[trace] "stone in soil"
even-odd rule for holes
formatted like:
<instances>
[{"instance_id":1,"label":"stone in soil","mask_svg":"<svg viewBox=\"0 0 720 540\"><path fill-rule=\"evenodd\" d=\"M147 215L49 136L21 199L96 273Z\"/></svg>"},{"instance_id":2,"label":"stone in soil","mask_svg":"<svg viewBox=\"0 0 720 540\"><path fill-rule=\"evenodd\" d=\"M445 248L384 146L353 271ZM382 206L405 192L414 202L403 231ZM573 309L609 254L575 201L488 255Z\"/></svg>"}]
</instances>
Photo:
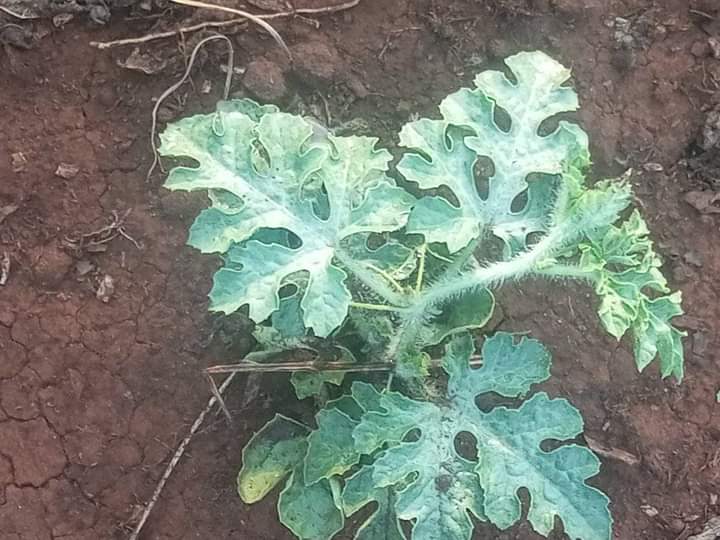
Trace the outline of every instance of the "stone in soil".
<instances>
[{"instance_id":1,"label":"stone in soil","mask_svg":"<svg viewBox=\"0 0 720 540\"><path fill-rule=\"evenodd\" d=\"M33 273L37 281L42 285L48 287L56 287L61 283L73 266L73 260L68 254L62 251L54 242L46 245L37 247L30 251L30 255Z\"/></svg>"},{"instance_id":2,"label":"stone in soil","mask_svg":"<svg viewBox=\"0 0 720 540\"><path fill-rule=\"evenodd\" d=\"M296 76L304 83L310 86L321 86L333 83L340 77L344 64L337 50L325 42L317 41L306 41L293 46L291 50L294 58L293 69Z\"/></svg>"},{"instance_id":3,"label":"stone in soil","mask_svg":"<svg viewBox=\"0 0 720 540\"><path fill-rule=\"evenodd\" d=\"M248 65L242 81L245 88L253 97L263 102L280 102L287 96L288 90L283 70L278 64L266 59L260 59L252 62Z\"/></svg>"}]
</instances>

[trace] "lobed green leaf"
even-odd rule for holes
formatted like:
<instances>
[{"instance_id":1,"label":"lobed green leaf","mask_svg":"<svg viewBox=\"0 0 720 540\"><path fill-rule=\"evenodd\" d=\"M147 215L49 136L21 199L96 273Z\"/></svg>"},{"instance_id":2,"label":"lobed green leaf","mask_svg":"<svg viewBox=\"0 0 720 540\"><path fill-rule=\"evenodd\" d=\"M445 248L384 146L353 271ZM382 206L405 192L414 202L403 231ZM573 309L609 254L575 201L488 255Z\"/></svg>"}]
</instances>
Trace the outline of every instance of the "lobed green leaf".
<instances>
[{"instance_id":1,"label":"lobed green leaf","mask_svg":"<svg viewBox=\"0 0 720 540\"><path fill-rule=\"evenodd\" d=\"M160 154L167 156L190 157L199 163L196 167L177 166L169 174L165 187L174 190L211 190L213 206L200 214L191 229L190 243L202 251L225 253L225 267L217 272L211 294L211 309L228 313L248 304L250 318L261 323L279 308L278 290L296 275L305 275L306 286L301 292L304 325L323 338L339 327L346 317L351 296L345 283L347 275L334 259L344 240L354 235L396 230L404 225L414 199L384 174L391 154L375 149L376 138L322 136L304 119L270 109L254 115L247 115L248 103L242 105L221 105L215 114L195 116L170 125L161 136ZM300 243L266 242L256 236L267 227L289 231Z\"/></svg>"},{"instance_id":2,"label":"lobed green leaf","mask_svg":"<svg viewBox=\"0 0 720 540\"><path fill-rule=\"evenodd\" d=\"M567 163L586 166L589 162L587 135L576 125L560 120L555 130L546 135L539 134L544 123L558 113L577 110L577 96L572 89L563 85L570 77L570 71L542 52L518 53L505 61L515 80L498 71L486 71L476 77L474 89L462 89L446 98L440 105L443 120L420 119L404 126L400 134L401 144L410 150L396 167L410 181L417 182L420 188L429 189L447 186L457 199L457 205L442 196L426 197L415 206L408 224L408 231L423 234L430 242L445 242L452 253L479 237L487 227L505 243L505 257L509 257L525 249L529 234L546 232L551 221L558 181ZM490 159L492 166L486 197L477 190L474 170L480 157ZM497 115L501 109L509 119L509 126L498 126Z\"/></svg>"},{"instance_id":3,"label":"lobed green leaf","mask_svg":"<svg viewBox=\"0 0 720 540\"><path fill-rule=\"evenodd\" d=\"M546 440L567 441L582 432L582 418L566 400L551 400L544 393L537 394L517 409L498 407L486 413L476 408L475 398L483 393L494 392L509 397L516 397L528 392L530 385L549 378L550 355L537 341L526 339L517 341L509 334L500 333L486 341L483 351L483 366L476 370L469 369L469 360L474 350L470 336L461 334L450 341L445 358L445 366L450 376L447 403L418 402L393 391L380 395L380 410L365 412L353 433L356 449L365 455L380 451L376 460L349 478L345 489L352 501L364 500L356 493L402 485L394 503L398 518L414 522L412 539L470 539L473 528L471 517L490 521L503 530L520 520L520 500L516 492L524 487L531 493L531 503L528 518L537 532L546 535L552 530L556 516L562 520L566 532L574 539L609 540L611 525L607 497L584 482L599 471L599 462L589 449L570 444L547 453L539 446ZM471 461L456 451L456 440L463 433L471 433L477 442L478 460Z\"/></svg>"}]
</instances>

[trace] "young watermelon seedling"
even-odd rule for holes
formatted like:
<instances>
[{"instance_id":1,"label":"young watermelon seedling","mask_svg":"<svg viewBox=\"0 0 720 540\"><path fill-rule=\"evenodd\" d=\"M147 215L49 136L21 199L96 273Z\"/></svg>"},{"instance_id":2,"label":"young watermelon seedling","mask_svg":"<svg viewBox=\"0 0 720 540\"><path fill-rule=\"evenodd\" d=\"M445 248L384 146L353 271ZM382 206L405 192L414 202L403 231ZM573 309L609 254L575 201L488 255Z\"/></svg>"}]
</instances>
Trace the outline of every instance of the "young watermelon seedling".
<instances>
[{"instance_id":1,"label":"young watermelon seedling","mask_svg":"<svg viewBox=\"0 0 720 540\"><path fill-rule=\"evenodd\" d=\"M291 377L299 398L328 393L328 385L342 386L345 371L389 371L391 380L381 392L369 383L354 381L346 395L327 401L317 415L315 429L278 414L246 446L237 484L244 502L257 502L282 483L278 506L280 520L300 539L330 539L345 527L345 519L372 502L375 508L355 532L355 539L470 539L476 519L507 529L521 518L520 487L530 492L529 522L538 533L548 536L558 516L571 539L604 540L612 537L608 498L585 482L599 471L599 461L589 449L570 443L548 452L540 447L545 440L570 441L582 433L582 416L567 401L536 393L521 403L533 385L549 378L550 355L540 343L501 332L485 338L478 357L470 331L484 327L496 306L492 289L528 277L580 280L591 285L599 297L598 314L603 327L617 339L630 334L639 371L657 358L662 376L683 379L682 334L670 321L682 312L679 292L670 292L641 213L627 211L632 195L626 179L586 183L590 160L587 136L577 125L553 117L578 108L577 95L566 85L570 72L543 52L519 53L505 60L511 76L492 70L476 76L475 87L451 94L439 105L442 119L410 121L399 133L404 153L390 176L391 153L376 148L377 138L336 136L312 121L246 100L220 102L214 114L192 116L169 125L161 137L161 155L193 158L198 165L173 168L165 185L172 190L207 190L211 203L191 226L189 243L204 253L222 254L225 265L215 274L209 308L228 314L246 306L260 348L245 361L262 363L287 350L310 349L321 359ZM475 398L491 392L517 401L517 406L479 410ZM461 440L474 442L470 453L457 451ZM438 366L447 374L447 383L438 390ZM486 183L476 181L482 167ZM439 360L430 353L445 349Z\"/></svg>"}]
</instances>

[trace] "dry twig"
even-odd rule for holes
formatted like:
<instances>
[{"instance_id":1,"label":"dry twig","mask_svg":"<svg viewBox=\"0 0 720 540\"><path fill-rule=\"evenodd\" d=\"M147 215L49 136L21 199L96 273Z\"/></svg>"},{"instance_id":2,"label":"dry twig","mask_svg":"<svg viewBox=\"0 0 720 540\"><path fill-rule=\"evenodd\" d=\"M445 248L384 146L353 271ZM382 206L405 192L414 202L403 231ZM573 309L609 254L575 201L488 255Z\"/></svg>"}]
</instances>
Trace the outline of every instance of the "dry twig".
<instances>
[{"instance_id":1,"label":"dry twig","mask_svg":"<svg viewBox=\"0 0 720 540\"><path fill-rule=\"evenodd\" d=\"M585 439L588 445L588 447L596 453L603 457L621 461L631 466L635 466L640 463L640 459L633 454L624 450L612 447L608 447L585 434Z\"/></svg>"},{"instance_id":2,"label":"dry twig","mask_svg":"<svg viewBox=\"0 0 720 540\"><path fill-rule=\"evenodd\" d=\"M207 415L215 405L219 396L226 390L234 378L234 374L230 374L224 381L218 390L218 394L211 397L206 406L193 423L188 434L179 445L175 453L166 468L159 482L156 487L150 500L146 506L139 521L129 539L130 540L136 540L141 532L147 520L158 500L167 482L184 453L192 438L203 423Z\"/></svg>"},{"instance_id":3,"label":"dry twig","mask_svg":"<svg viewBox=\"0 0 720 540\"><path fill-rule=\"evenodd\" d=\"M390 362L360 363L338 361L334 362L329 362L315 359L308 361L280 362L266 362L260 363L248 362L226 365L217 365L206 368L205 372L208 378L213 395L218 399L219 405L230 422L231 416L212 377L214 374L229 373L233 375L239 373L279 373L308 372L315 373L331 371L352 372L386 372L394 370L395 364ZM480 356L472 356L469 363L471 367L478 367L482 365L482 360ZM442 360L432 358L430 368L438 368L442 366Z\"/></svg>"},{"instance_id":4,"label":"dry twig","mask_svg":"<svg viewBox=\"0 0 720 540\"><path fill-rule=\"evenodd\" d=\"M210 375L224 373L251 373L255 372L274 373L309 372L314 373L331 371L354 372L386 372L395 369L395 364L391 362L357 363L351 362L328 362L316 360L308 361L278 362L259 363L247 362L235 364L213 366L206 368L205 372ZM482 361L480 357L473 356L470 361L470 367L478 367L482 365ZM442 364L441 359L432 359L430 368L439 368Z\"/></svg>"},{"instance_id":5,"label":"dry twig","mask_svg":"<svg viewBox=\"0 0 720 540\"><path fill-rule=\"evenodd\" d=\"M181 34L202 30L208 28L220 28L227 27L247 22L247 18L243 16L225 21L209 21L189 26L163 32L153 33L137 37L104 42L90 42L90 45L99 49L105 49L130 45L134 45L171 37ZM349 9L359 4L361 0L353 0L337 5L315 8L296 9L268 14L260 14L254 15L255 18L265 21L275 19L303 15L317 15L333 13Z\"/></svg>"},{"instance_id":6,"label":"dry twig","mask_svg":"<svg viewBox=\"0 0 720 540\"><path fill-rule=\"evenodd\" d=\"M696 9L689 9L689 14L693 14L712 21L716 20L716 17L713 16L703 11Z\"/></svg>"}]
</instances>

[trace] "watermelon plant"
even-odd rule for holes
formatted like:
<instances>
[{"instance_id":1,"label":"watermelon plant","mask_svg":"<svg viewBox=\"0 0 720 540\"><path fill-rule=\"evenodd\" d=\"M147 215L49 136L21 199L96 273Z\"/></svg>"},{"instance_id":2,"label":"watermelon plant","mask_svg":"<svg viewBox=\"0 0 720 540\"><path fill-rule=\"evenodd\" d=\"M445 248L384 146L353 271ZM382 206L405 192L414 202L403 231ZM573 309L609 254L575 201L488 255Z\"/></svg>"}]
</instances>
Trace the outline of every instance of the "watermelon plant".
<instances>
[{"instance_id":1,"label":"watermelon plant","mask_svg":"<svg viewBox=\"0 0 720 540\"><path fill-rule=\"evenodd\" d=\"M682 313L679 292L670 292L641 214L629 208L632 197L627 177L590 184L585 177L590 165L587 135L575 124L555 117L578 108L578 96L567 84L571 72L543 53L529 51L506 59L508 72L488 71L477 75L474 88L460 90L441 101L441 118L412 120L400 130L401 157L391 173L392 156L371 137L336 136L316 122L246 100L221 101L214 113L190 117L169 125L161 137L161 155L194 159L195 165L174 167L164 185L171 190L207 190L211 206L200 213L190 230L189 243L202 252L222 254L224 266L215 274L209 308L227 314L243 308L254 322L258 349L244 361L261 363L298 349L313 351L315 360L291 376L298 397L319 396L320 407L314 428L278 414L246 444L237 489L245 503L257 502L279 485L278 518L300 539L329 539L345 528L345 520L370 504L374 509L354 517L356 539L469 539L478 520L506 529L521 519L520 487L531 495L527 519L538 534L549 535L558 517L570 539L609 540L612 521L606 495L585 482L599 471L599 460L589 449L572 442L583 431L582 417L568 402L530 389L550 376L550 353L537 341L501 332L485 337L478 353L472 332L488 324L495 306L493 289L527 277L580 280L596 290L601 324L617 340L629 334L639 371L658 358L661 376L683 379L682 333L672 325L672 318ZM388 371L382 389L362 380L343 381L347 371ZM515 403L481 410L475 400L491 392ZM553 451L542 448L548 440L555 441Z\"/></svg>"}]
</instances>

